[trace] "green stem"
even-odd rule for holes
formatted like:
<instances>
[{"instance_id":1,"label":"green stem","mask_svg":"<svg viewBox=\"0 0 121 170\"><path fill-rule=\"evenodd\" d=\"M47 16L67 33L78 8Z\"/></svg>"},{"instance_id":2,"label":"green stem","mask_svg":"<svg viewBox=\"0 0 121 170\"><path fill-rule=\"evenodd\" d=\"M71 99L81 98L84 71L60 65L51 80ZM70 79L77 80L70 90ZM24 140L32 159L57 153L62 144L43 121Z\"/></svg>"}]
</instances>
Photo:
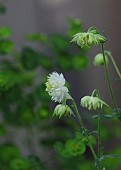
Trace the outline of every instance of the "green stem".
<instances>
[{"instance_id":1,"label":"green stem","mask_svg":"<svg viewBox=\"0 0 121 170\"><path fill-rule=\"evenodd\" d=\"M88 135L85 129L85 127L83 123L82 119L79 113L78 109L74 100L75 99L72 99L72 103L74 108L79 122L84 131L85 134L89 145L91 151L95 160L97 160L97 157L92 145L90 142L89 137L88 139Z\"/></svg>"},{"instance_id":2,"label":"green stem","mask_svg":"<svg viewBox=\"0 0 121 170\"><path fill-rule=\"evenodd\" d=\"M98 114L98 157L100 161L101 153L101 151L100 153L101 149L101 119L99 111ZM99 170L101 170L101 164L99 160Z\"/></svg>"},{"instance_id":3,"label":"green stem","mask_svg":"<svg viewBox=\"0 0 121 170\"><path fill-rule=\"evenodd\" d=\"M112 62L119 77L121 80L121 74L115 61L111 53L112 52L107 52L107 53L111 59Z\"/></svg>"},{"instance_id":4,"label":"green stem","mask_svg":"<svg viewBox=\"0 0 121 170\"><path fill-rule=\"evenodd\" d=\"M116 110L117 114L119 114L117 106L113 92L113 90L111 84L109 75L108 71L108 67L106 61L104 49L104 45L102 42L101 46L102 52L103 55L105 68L107 81L110 93L114 107Z\"/></svg>"}]
</instances>

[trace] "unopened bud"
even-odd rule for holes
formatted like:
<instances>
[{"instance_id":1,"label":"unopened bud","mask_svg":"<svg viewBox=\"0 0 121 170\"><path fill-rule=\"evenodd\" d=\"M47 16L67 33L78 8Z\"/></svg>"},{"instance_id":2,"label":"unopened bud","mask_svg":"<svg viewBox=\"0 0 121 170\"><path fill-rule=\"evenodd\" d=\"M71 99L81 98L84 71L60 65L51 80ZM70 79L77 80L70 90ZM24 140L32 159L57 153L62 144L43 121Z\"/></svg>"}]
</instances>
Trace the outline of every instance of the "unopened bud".
<instances>
[{"instance_id":1,"label":"unopened bud","mask_svg":"<svg viewBox=\"0 0 121 170\"><path fill-rule=\"evenodd\" d=\"M104 59L103 54L100 53L96 55L94 59L93 64L96 66L100 66L104 65ZM108 63L108 58L105 54L105 59L107 65Z\"/></svg>"},{"instance_id":2,"label":"unopened bud","mask_svg":"<svg viewBox=\"0 0 121 170\"><path fill-rule=\"evenodd\" d=\"M56 116L58 116L60 118L63 116L67 116L68 115L69 116L74 115L74 114L70 107L66 105L62 104L59 104L55 107L53 115Z\"/></svg>"},{"instance_id":3,"label":"unopened bud","mask_svg":"<svg viewBox=\"0 0 121 170\"><path fill-rule=\"evenodd\" d=\"M84 96L81 100L81 106L85 107L89 110L93 110L102 109L103 105L109 106L107 104L98 97L94 97L93 95L90 96Z\"/></svg>"}]
</instances>

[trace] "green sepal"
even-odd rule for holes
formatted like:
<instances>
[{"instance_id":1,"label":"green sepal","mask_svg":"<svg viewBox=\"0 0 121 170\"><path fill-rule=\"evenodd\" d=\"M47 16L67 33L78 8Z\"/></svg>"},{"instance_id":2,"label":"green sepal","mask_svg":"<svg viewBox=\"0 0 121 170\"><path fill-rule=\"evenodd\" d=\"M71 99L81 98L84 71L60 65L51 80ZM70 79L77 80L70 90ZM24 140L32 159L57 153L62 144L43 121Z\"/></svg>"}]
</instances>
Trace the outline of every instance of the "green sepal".
<instances>
[{"instance_id":1,"label":"green sepal","mask_svg":"<svg viewBox=\"0 0 121 170\"><path fill-rule=\"evenodd\" d=\"M89 28L88 31L89 32L95 34L99 34L99 30L95 27L93 26Z\"/></svg>"}]
</instances>

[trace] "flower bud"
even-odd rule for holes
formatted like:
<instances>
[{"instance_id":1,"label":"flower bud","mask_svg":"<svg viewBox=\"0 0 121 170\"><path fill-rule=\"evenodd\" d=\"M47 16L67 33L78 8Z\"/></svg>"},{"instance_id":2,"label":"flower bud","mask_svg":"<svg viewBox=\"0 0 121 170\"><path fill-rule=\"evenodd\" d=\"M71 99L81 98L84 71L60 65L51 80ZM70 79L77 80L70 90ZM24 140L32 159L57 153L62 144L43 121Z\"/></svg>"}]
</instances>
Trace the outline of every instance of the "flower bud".
<instances>
[{"instance_id":1,"label":"flower bud","mask_svg":"<svg viewBox=\"0 0 121 170\"><path fill-rule=\"evenodd\" d=\"M90 47L94 45L94 46L100 44L100 43L104 43L106 40L106 38L102 35L100 35L98 30L96 30L98 29L94 27L90 27L87 32L84 32L78 33L74 35L72 40L71 41L71 42L75 42L80 46L83 48L84 47Z\"/></svg>"},{"instance_id":2,"label":"flower bud","mask_svg":"<svg viewBox=\"0 0 121 170\"><path fill-rule=\"evenodd\" d=\"M89 110L93 110L102 109L103 105L107 105L108 106L105 102L101 100L97 97L89 96L84 96L81 100L81 106L85 107Z\"/></svg>"},{"instance_id":3,"label":"flower bud","mask_svg":"<svg viewBox=\"0 0 121 170\"><path fill-rule=\"evenodd\" d=\"M104 65L104 59L103 54L100 53L96 55L94 59L93 64L96 66L100 66ZM108 63L108 58L105 54L105 59L107 65Z\"/></svg>"},{"instance_id":4,"label":"flower bud","mask_svg":"<svg viewBox=\"0 0 121 170\"><path fill-rule=\"evenodd\" d=\"M94 45L98 45L100 43L98 39L97 39L93 33L83 32L85 33L78 33L74 35L74 37L71 42L76 42L77 44L83 48L84 47L88 47L88 48Z\"/></svg>"},{"instance_id":5,"label":"flower bud","mask_svg":"<svg viewBox=\"0 0 121 170\"><path fill-rule=\"evenodd\" d=\"M54 111L53 116L59 116L60 119L62 116L65 116L70 115L68 116L74 115L74 114L70 107L66 105L62 104L58 104L55 108Z\"/></svg>"}]
</instances>

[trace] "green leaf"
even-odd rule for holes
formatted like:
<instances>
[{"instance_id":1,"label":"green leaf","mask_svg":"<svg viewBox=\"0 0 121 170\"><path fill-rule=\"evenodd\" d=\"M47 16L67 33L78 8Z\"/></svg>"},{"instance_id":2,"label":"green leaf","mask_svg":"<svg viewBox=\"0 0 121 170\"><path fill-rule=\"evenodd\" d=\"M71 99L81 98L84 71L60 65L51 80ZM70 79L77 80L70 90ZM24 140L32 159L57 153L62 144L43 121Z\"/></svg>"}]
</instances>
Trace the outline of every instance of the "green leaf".
<instances>
[{"instance_id":1,"label":"green leaf","mask_svg":"<svg viewBox=\"0 0 121 170\"><path fill-rule=\"evenodd\" d=\"M121 109L119 108L118 107L118 112L117 114L117 109L114 109L112 115L113 115L119 119L121 122Z\"/></svg>"},{"instance_id":2,"label":"green leaf","mask_svg":"<svg viewBox=\"0 0 121 170\"><path fill-rule=\"evenodd\" d=\"M0 40L0 54L5 55L11 53L13 49L14 45L10 40L7 40L3 39L5 40Z\"/></svg>"},{"instance_id":3,"label":"green leaf","mask_svg":"<svg viewBox=\"0 0 121 170\"><path fill-rule=\"evenodd\" d=\"M121 155L115 154L111 154L113 155L104 155L99 159L102 160L109 158L121 158Z\"/></svg>"},{"instance_id":4,"label":"green leaf","mask_svg":"<svg viewBox=\"0 0 121 170\"><path fill-rule=\"evenodd\" d=\"M51 114L48 107L46 106L41 106L38 111L39 113L39 115L38 115L40 119L47 119L49 117L53 115Z\"/></svg>"},{"instance_id":5,"label":"green leaf","mask_svg":"<svg viewBox=\"0 0 121 170\"><path fill-rule=\"evenodd\" d=\"M0 124L0 136L4 136L6 133L5 125L4 127L3 124Z\"/></svg>"},{"instance_id":6,"label":"green leaf","mask_svg":"<svg viewBox=\"0 0 121 170\"><path fill-rule=\"evenodd\" d=\"M69 19L69 28L68 35L71 40L73 36L75 34L83 31L82 25L79 19Z\"/></svg>"},{"instance_id":7,"label":"green leaf","mask_svg":"<svg viewBox=\"0 0 121 170\"><path fill-rule=\"evenodd\" d=\"M38 57L38 64L40 64L42 68L49 70L52 69L53 64L52 63L52 59L47 56L43 54L39 54Z\"/></svg>"},{"instance_id":8,"label":"green leaf","mask_svg":"<svg viewBox=\"0 0 121 170\"><path fill-rule=\"evenodd\" d=\"M74 69L79 70L83 69L87 66L88 62L88 59L86 57L79 55L75 56L74 56L72 60L73 65Z\"/></svg>"},{"instance_id":9,"label":"green leaf","mask_svg":"<svg viewBox=\"0 0 121 170\"><path fill-rule=\"evenodd\" d=\"M42 163L39 158L35 155L31 155L27 157L29 158L28 159L32 167L29 169L38 170L45 170L45 169Z\"/></svg>"},{"instance_id":10,"label":"green leaf","mask_svg":"<svg viewBox=\"0 0 121 170\"><path fill-rule=\"evenodd\" d=\"M39 59L38 54L36 51L29 47L25 47L22 49L21 56L21 62L24 68L29 69L27 70L35 69L38 65L38 57Z\"/></svg>"},{"instance_id":11,"label":"green leaf","mask_svg":"<svg viewBox=\"0 0 121 170\"><path fill-rule=\"evenodd\" d=\"M37 89L36 94L37 92L37 95L41 101L42 102L47 103L51 101L51 98L47 91L45 91L46 87L44 83L42 83Z\"/></svg>"},{"instance_id":12,"label":"green leaf","mask_svg":"<svg viewBox=\"0 0 121 170\"><path fill-rule=\"evenodd\" d=\"M0 2L0 15L4 14L6 11L6 7L2 4Z\"/></svg>"},{"instance_id":13,"label":"green leaf","mask_svg":"<svg viewBox=\"0 0 121 170\"><path fill-rule=\"evenodd\" d=\"M32 42L38 42L43 43L47 43L48 38L47 37L45 34L40 33L37 33L33 34L28 34L26 37L26 39Z\"/></svg>"},{"instance_id":14,"label":"green leaf","mask_svg":"<svg viewBox=\"0 0 121 170\"><path fill-rule=\"evenodd\" d=\"M4 39L10 37L12 34L12 30L10 28L6 27L0 27L0 39Z\"/></svg>"},{"instance_id":15,"label":"green leaf","mask_svg":"<svg viewBox=\"0 0 121 170\"><path fill-rule=\"evenodd\" d=\"M0 146L0 160L5 163L9 163L7 162L16 157L22 156L21 155L21 154L19 150L16 146L12 144L8 144L8 142L6 145L6 143Z\"/></svg>"},{"instance_id":16,"label":"green leaf","mask_svg":"<svg viewBox=\"0 0 121 170\"><path fill-rule=\"evenodd\" d=\"M81 155L85 152L86 148L84 143L80 141L81 142L77 142L77 140L73 139L72 140L68 140L65 145L65 149L66 149L70 156L74 156Z\"/></svg>"},{"instance_id":17,"label":"green leaf","mask_svg":"<svg viewBox=\"0 0 121 170\"><path fill-rule=\"evenodd\" d=\"M18 157L13 159L12 159L9 164L10 168L13 170L21 170L19 169L24 170L29 170L30 169L30 165L29 161L24 158L20 157L21 158Z\"/></svg>"},{"instance_id":18,"label":"green leaf","mask_svg":"<svg viewBox=\"0 0 121 170\"><path fill-rule=\"evenodd\" d=\"M61 54L63 55L58 55L56 61L57 61L57 65L58 65L60 69L65 70L67 71L72 69L73 68L72 61L72 57L67 54Z\"/></svg>"},{"instance_id":19,"label":"green leaf","mask_svg":"<svg viewBox=\"0 0 121 170\"><path fill-rule=\"evenodd\" d=\"M23 74L24 73L20 73L9 71L10 70L6 71L1 71L0 74L0 89L1 91L5 91L11 88L15 85L18 84L23 84L21 83L27 84L31 82L32 79L33 81L33 77L36 75L32 72L33 73L29 72L31 73L28 72Z\"/></svg>"},{"instance_id":20,"label":"green leaf","mask_svg":"<svg viewBox=\"0 0 121 170\"><path fill-rule=\"evenodd\" d=\"M0 90L7 90L15 85L17 80L15 74L12 72L0 72Z\"/></svg>"},{"instance_id":21,"label":"green leaf","mask_svg":"<svg viewBox=\"0 0 121 170\"><path fill-rule=\"evenodd\" d=\"M22 108L24 109L19 109L18 118L17 117L18 121L17 119L18 123L20 123L20 125L32 125L36 123L36 118L34 113L31 109L27 108Z\"/></svg>"},{"instance_id":22,"label":"green leaf","mask_svg":"<svg viewBox=\"0 0 121 170\"><path fill-rule=\"evenodd\" d=\"M57 34L52 34L50 37L50 43L55 51L58 53L63 51L66 50L69 45L68 41L67 40L64 36Z\"/></svg>"}]
</instances>

